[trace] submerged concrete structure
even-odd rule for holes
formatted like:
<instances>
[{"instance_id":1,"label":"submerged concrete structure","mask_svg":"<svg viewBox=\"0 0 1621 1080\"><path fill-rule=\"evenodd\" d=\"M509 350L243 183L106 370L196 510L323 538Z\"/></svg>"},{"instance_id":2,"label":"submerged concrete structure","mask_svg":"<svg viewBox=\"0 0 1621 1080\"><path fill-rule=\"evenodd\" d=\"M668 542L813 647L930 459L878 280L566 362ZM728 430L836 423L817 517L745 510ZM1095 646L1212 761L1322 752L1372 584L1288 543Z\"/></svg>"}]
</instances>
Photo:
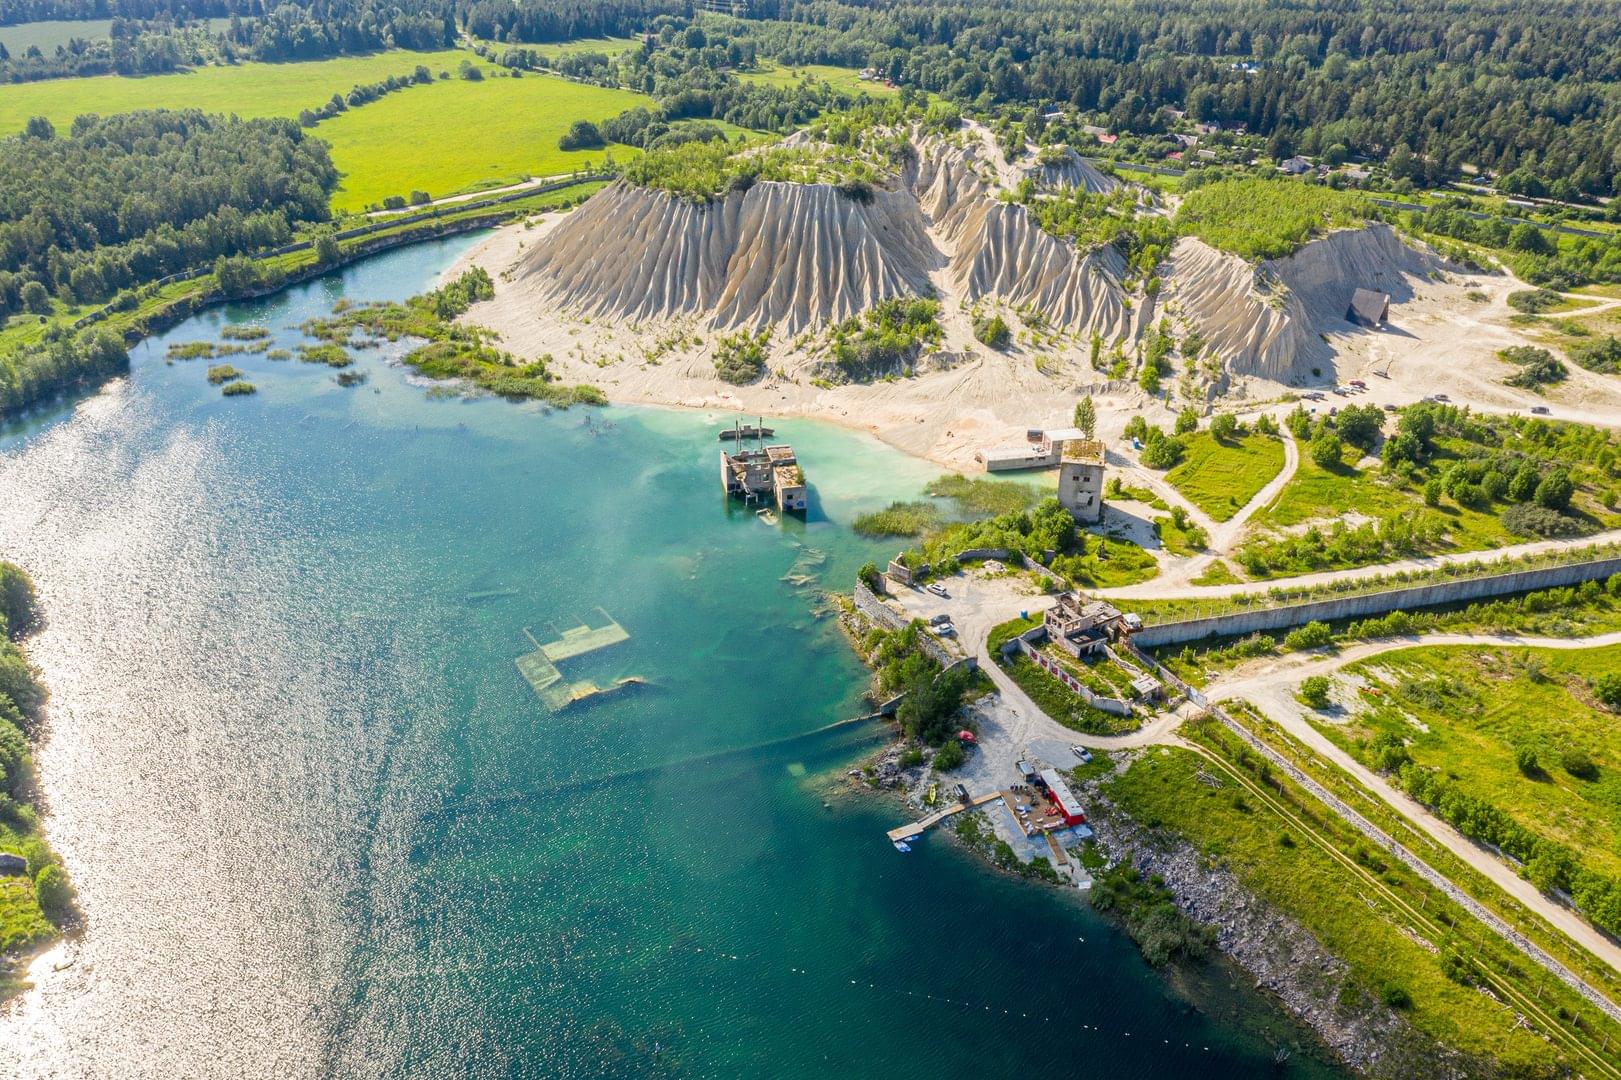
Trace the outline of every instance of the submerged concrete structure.
<instances>
[{"instance_id":1,"label":"submerged concrete structure","mask_svg":"<svg viewBox=\"0 0 1621 1080\"><path fill-rule=\"evenodd\" d=\"M745 449L740 445L736 451L720 451L722 489L730 496L739 496L749 503L772 501L780 511L804 512L808 505L808 489L804 475L791 446L784 444Z\"/></svg>"}]
</instances>

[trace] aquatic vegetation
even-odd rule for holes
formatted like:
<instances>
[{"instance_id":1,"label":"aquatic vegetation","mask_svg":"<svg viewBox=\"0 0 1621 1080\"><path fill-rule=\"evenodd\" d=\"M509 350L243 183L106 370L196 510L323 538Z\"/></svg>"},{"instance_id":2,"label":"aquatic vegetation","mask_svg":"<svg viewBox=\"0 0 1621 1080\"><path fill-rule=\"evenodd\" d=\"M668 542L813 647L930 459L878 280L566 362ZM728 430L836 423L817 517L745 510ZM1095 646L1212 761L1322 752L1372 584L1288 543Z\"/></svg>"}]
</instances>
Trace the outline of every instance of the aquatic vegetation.
<instances>
[{"instance_id":1,"label":"aquatic vegetation","mask_svg":"<svg viewBox=\"0 0 1621 1080\"><path fill-rule=\"evenodd\" d=\"M244 373L232 365L228 364L217 364L210 366L207 370L207 380L212 385L218 385L243 378Z\"/></svg>"},{"instance_id":2,"label":"aquatic vegetation","mask_svg":"<svg viewBox=\"0 0 1621 1080\"><path fill-rule=\"evenodd\" d=\"M229 324L221 328L220 335L224 339L232 341L257 341L265 339L271 335L268 328L256 325Z\"/></svg>"},{"instance_id":3,"label":"aquatic vegetation","mask_svg":"<svg viewBox=\"0 0 1621 1080\"><path fill-rule=\"evenodd\" d=\"M329 343L314 346L301 344L298 348L299 360L308 363L320 363L336 368L346 367L353 363L353 358L339 345Z\"/></svg>"},{"instance_id":4,"label":"aquatic vegetation","mask_svg":"<svg viewBox=\"0 0 1621 1080\"><path fill-rule=\"evenodd\" d=\"M868 536L918 536L938 526L941 518L939 509L931 503L923 501L895 501L885 509L860 515L852 522L852 528L858 533Z\"/></svg>"},{"instance_id":5,"label":"aquatic vegetation","mask_svg":"<svg viewBox=\"0 0 1621 1080\"><path fill-rule=\"evenodd\" d=\"M257 393L257 387L251 382L237 380L225 384L222 388L222 395L228 397L250 395Z\"/></svg>"},{"instance_id":6,"label":"aquatic vegetation","mask_svg":"<svg viewBox=\"0 0 1621 1080\"><path fill-rule=\"evenodd\" d=\"M169 344L166 351L166 359L173 360L211 359L215 356L216 348L215 343L203 341L179 342Z\"/></svg>"}]
</instances>

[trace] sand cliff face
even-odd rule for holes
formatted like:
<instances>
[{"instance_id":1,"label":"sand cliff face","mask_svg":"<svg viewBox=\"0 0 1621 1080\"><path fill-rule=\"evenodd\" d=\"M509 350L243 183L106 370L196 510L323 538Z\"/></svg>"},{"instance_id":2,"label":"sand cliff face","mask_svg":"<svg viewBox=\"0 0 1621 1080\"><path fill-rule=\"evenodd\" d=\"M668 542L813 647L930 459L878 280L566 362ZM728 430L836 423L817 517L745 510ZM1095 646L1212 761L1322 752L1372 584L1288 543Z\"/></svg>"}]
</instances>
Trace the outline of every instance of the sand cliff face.
<instances>
[{"instance_id":1,"label":"sand cliff face","mask_svg":"<svg viewBox=\"0 0 1621 1080\"><path fill-rule=\"evenodd\" d=\"M939 143L927 146L890 190L878 190L869 201L849 197L830 185L762 182L703 205L619 182L594 197L540 241L520 265L514 279L539 302L586 316L638 321L696 314L717 328L774 326L791 335L848 318L887 298L937 294L935 274L943 268L966 302L991 299L1037 308L1053 323L1115 336L1130 333L1119 276L1124 265L1112 249L1085 255L1040 230L1023 207L998 201L972 146L958 149Z\"/></svg>"},{"instance_id":2,"label":"sand cliff face","mask_svg":"<svg viewBox=\"0 0 1621 1080\"><path fill-rule=\"evenodd\" d=\"M1441 268L1442 261L1432 253L1407 246L1388 225L1374 224L1358 229L1343 230L1307 244L1290 256L1253 265L1190 237L1178 240L1165 268L1166 293L1233 374L1299 384L1334 355L1322 332L1349 328L1344 318L1353 292L1360 287L1388 293L1394 305L1412 298L1415 284Z\"/></svg>"},{"instance_id":3,"label":"sand cliff face","mask_svg":"<svg viewBox=\"0 0 1621 1080\"><path fill-rule=\"evenodd\" d=\"M936 296L948 315L988 303L1039 313L1045 323L1084 343L1094 332L1109 344L1135 341L1156 313L1153 298L1130 295L1125 261L1112 245L1086 253L1042 230L1024 205L998 197L1022 178L1104 192L1120 185L1074 154L1046 165L1007 164L982 131L961 137L924 136L889 186L857 199L825 183L760 182L703 204L619 182L602 191L539 239L513 270L511 280L529 306L610 323L638 323L686 316L719 330L773 328L783 340L848 319L889 298ZM1331 365L1336 349L1324 335L1350 330L1343 317L1357 287L1387 292L1397 305L1442 264L1432 253L1408 247L1387 225L1331 233L1283 259L1251 264L1191 238L1179 239L1159 273L1175 319L1200 334L1225 373L1299 385ZM946 346L960 359L975 351L968 329L948 330Z\"/></svg>"}]
</instances>

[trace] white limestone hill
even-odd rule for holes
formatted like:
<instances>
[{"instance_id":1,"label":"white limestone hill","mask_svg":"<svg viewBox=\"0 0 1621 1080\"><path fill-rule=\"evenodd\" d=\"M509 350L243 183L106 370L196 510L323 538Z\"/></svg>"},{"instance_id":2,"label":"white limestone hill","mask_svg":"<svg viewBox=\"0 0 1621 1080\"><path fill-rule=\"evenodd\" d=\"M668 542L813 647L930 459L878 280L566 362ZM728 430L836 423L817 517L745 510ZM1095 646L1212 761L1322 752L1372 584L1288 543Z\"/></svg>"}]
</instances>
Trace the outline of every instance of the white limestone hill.
<instances>
[{"instance_id":1,"label":"white limestone hill","mask_svg":"<svg viewBox=\"0 0 1621 1080\"><path fill-rule=\"evenodd\" d=\"M1024 207L1000 201L997 177L977 139L960 144L927 140L889 186L855 198L831 184L764 181L704 203L618 181L592 198L537 242L512 277L535 301L582 316L636 322L694 315L718 329L775 327L790 336L845 320L885 299L955 292L968 304L985 299L1036 308L1052 324L1113 338L1133 332L1119 278L1124 263L1112 249L1086 254L1040 230Z\"/></svg>"},{"instance_id":2,"label":"white limestone hill","mask_svg":"<svg viewBox=\"0 0 1621 1080\"><path fill-rule=\"evenodd\" d=\"M584 315L638 321L699 313L716 328L779 326L789 334L850 318L883 299L931 293L929 274L945 261L930 240L915 198L907 191L877 191L868 202L846 196L832 185L762 182L709 203L698 203L618 181L586 202L543 239L521 264L515 280L534 290L538 299Z\"/></svg>"},{"instance_id":3,"label":"white limestone hill","mask_svg":"<svg viewBox=\"0 0 1621 1080\"><path fill-rule=\"evenodd\" d=\"M1122 186L1119 180L1102 172L1069 147L1063 147L1058 160L1044 162L1038 159L1032 164L1025 167L1024 175L1035 181L1039 187L1047 189L1071 188L1080 189L1091 194L1107 194Z\"/></svg>"},{"instance_id":4,"label":"white limestone hill","mask_svg":"<svg viewBox=\"0 0 1621 1080\"><path fill-rule=\"evenodd\" d=\"M1323 334L1352 329L1345 319L1352 295L1358 287L1388 293L1394 305L1413 298L1415 283L1427 279L1444 265L1432 251L1409 246L1386 224L1372 224L1362 228L1341 230L1306 244L1290 256L1254 264L1217 250L1195 238L1178 240L1164 269L1165 297L1174 301L1181 316L1198 331L1229 373L1294 384L1306 381L1311 368L1323 366L1335 353Z\"/></svg>"}]
</instances>

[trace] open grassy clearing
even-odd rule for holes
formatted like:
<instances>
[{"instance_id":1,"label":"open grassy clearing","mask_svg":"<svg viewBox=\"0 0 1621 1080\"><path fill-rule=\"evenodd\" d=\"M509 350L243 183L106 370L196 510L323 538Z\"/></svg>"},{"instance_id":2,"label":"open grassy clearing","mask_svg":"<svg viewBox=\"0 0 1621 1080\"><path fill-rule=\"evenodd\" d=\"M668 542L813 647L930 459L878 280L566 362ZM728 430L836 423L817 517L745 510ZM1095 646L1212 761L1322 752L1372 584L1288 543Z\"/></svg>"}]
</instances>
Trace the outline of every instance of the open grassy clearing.
<instances>
[{"instance_id":1,"label":"open grassy clearing","mask_svg":"<svg viewBox=\"0 0 1621 1080\"><path fill-rule=\"evenodd\" d=\"M1600 676L1621 670L1621 647L1582 650L1428 647L1388 654L1347 666L1346 674L1369 688L1360 693L1365 705L1351 713L1307 714L1330 739L1371 764L1370 742L1381 734L1403 739L1414 762L1441 770L1463 791L1492 803L1528 828L1573 848L1592 868L1621 875L1621 727L1616 713L1596 701L1591 683ZM1537 763L1527 771L1519 759L1528 751Z\"/></svg>"},{"instance_id":2,"label":"open grassy clearing","mask_svg":"<svg viewBox=\"0 0 1621 1080\"><path fill-rule=\"evenodd\" d=\"M1357 463L1363 455L1356 447L1346 446L1343 455L1344 467L1332 471L1319 466L1304 451L1296 472L1273 504L1258 511L1251 520L1257 527L1289 528L1313 521L1353 514L1374 518L1407 510L1422 500L1417 493L1386 482L1376 463L1362 469Z\"/></svg>"},{"instance_id":3,"label":"open grassy clearing","mask_svg":"<svg viewBox=\"0 0 1621 1080\"><path fill-rule=\"evenodd\" d=\"M469 51L445 50L434 52L396 51L299 63L248 63L227 67L208 67L181 73L133 78L106 76L49 80L0 86L0 133L10 134L21 129L29 117L43 114L60 130L67 131L74 117L86 113L109 115L146 109L195 109L247 117L296 117L301 110L318 108L335 93L347 93L353 86L381 81L392 75L409 75L419 63L435 74L455 71L463 59L477 60ZM424 88L411 87L390 95L389 99L411 96Z\"/></svg>"},{"instance_id":4,"label":"open grassy clearing","mask_svg":"<svg viewBox=\"0 0 1621 1080\"><path fill-rule=\"evenodd\" d=\"M807 78L826 82L835 90L852 94L865 92L878 96L899 93L899 88L886 86L880 81L867 81L860 79L857 69L827 65L811 64L792 66L775 64L769 61L761 61L758 71L737 73L740 80L774 86L789 87L797 85Z\"/></svg>"},{"instance_id":5,"label":"open grassy clearing","mask_svg":"<svg viewBox=\"0 0 1621 1080\"><path fill-rule=\"evenodd\" d=\"M111 19L88 19L84 20L47 20L0 26L0 42L11 55L20 56L31 46L36 46L48 56L54 53L58 46L65 46L75 38L88 41L105 39L110 35Z\"/></svg>"},{"instance_id":6,"label":"open grassy clearing","mask_svg":"<svg viewBox=\"0 0 1621 1080\"><path fill-rule=\"evenodd\" d=\"M1064 726L1080 732L1101 735L1123 734L1137 729L1140 725L1136 716L1118 716L1090 706L1078 695L1023 655L1015 655L1010 661L1003 663L1004 669L1019 687L1051 718Z\"/></svg>"},{"instance_id":7,"label":"open grassy clearing","mask_svg":"<svg viewBox=\"0 0 1621 1080\"><path fill-rule=\"evenodd\" d=\"M523 177L567 173L590 162L601 162L609 151L621 161L640 153L634 148L613 145L609 150L561 151L556 144L575 120L603 121L630 107L651 104L651 99L638 93L579 84L549 76L532 75L521 78L452 79L401 91L323 122L314 131L332 145L332 159L344 175L333 198L334 210L352 210L419 189L437 198L479 183L519 182Z\"/></svg>"},{"instance_id":8,"label":"open grassy clearing","mask_svg":"<svg viewBox=\"0 0 1621 1080\"><path fill-rule=\"evenodd\" d=\"M1337 995L1341 1007L1359 1012L1383 1002L1397 1009L1419 1032L1471 1054L1489 1056L1536 1072L1563 1056L1536 1037L1520 1032L1505 1006L1465 982L1481 973L1478 929L1464 919L1457 936L1429 922L1449 906L1428 885L1396 861L1366 843L1287 782L1269 776L1266 787L1249 787L1189 750L1166 748L1148 751L1106 786L1112 800L1136 820L1180 834L1213 862L1224 866L1247 888L1296 919L1350 969ZM1213 744L1242 764L1254 756L1227 746L1224 735L1211 733ZM1495 976L1501 964L1486 961Z\"/></svg>"},{"instance_id":9,"label":"open grassy clearing","mask_svg":"<svg viewBox=\"0 0 1621 1080\"><path fill-rule=\"evenodd\" d=\"M1256 433L1220 441L1207 430L1183 437L1185 458L1167 474L1165 479L1191 502L1219 522L1229 520L1281 471L1285 457L1283 444L1279 439Z\"/></svg>"}]
</instances>

